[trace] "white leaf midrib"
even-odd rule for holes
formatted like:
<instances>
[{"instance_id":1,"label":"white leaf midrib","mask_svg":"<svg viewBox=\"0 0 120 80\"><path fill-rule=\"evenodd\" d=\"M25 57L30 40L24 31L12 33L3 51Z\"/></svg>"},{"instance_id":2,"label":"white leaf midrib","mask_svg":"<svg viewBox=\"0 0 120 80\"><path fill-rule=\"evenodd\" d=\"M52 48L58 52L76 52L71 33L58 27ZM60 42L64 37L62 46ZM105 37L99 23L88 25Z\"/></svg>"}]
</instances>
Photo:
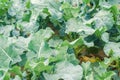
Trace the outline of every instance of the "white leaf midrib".
<instances>
[{"instance_id":1,"label":"white leaf midrib","mask_svg":"<svg viewBox=\"0 0 120 80\"><path fill-rule=\"evenodd\" d=\"M44 37L42 41L41 39L41 41L38 53L38 58L40 58L40 54L41 54L42 47L44 44ZM44 36L46 35L47 29L45 31L41 36L45 37Z\"/></svg>"},{"instance_id":2,"label":"white leaf midrib","mask_svg":"<svg viewBox=\"0 0 120 80\"><path fill-rule=\"evenodd\" d=\"M12 61L14 60L7 54L7 53L4 49L0 47L3 53Z\"/></svg>"}]
</instances>

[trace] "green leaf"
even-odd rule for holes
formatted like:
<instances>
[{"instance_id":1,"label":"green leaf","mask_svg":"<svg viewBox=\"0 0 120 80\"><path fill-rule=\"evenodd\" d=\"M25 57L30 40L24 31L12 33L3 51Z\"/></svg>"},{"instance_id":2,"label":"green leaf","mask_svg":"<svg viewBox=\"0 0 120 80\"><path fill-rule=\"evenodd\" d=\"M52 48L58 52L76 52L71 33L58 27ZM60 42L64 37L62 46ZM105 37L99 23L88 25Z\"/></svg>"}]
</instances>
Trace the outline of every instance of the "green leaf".
<instances>
[{"instance_id":1,"label":"green leaf","mask_svg":"<svg viewBox=\"0 0 120 80\"><path fill-rule=\"evenodd\" d=\"M75 48L75 47L83 45L84 43L83 39L81 37L71 42L70 45Z\"/></svg>"},{"instance_id":2,"label":"green leaf","mask_svg":"<svg viewBox=\"0 0 120 80\"><path fill-rule=\"evenodd\" d=\"M20 77L16 75L14 79L12 80L21 80L21 78Z\"/></svg>"},{"instance_id":3,"label":"green leaf","mask_svg":"<svg viewBox=\"0 0 120 80\"><path fill-rule=\"evenodd\" d=\"M82 0L83 2L87 4L90 3L90 0Z\"/></svg>"},{"instance_id":4,"label":"green leaf","mask_svg":"<svg viewBox=\"0 0 120 80\"><path fill-rule=\"evenodd\" d=\"M13 68L8 71L12 74L18 75L19 77L23 77L22 76L21 68L18 66L13 66L15 67L11 67Z\"/></svg>"},{"instance_id":5,"label":"green leaf","mask_svg":"<svg viewBox=\"0 0 120 80\"><path fill-rule=\"evenodd\" d=\"M113 14L108 11L102 10L100 11L96 14L94 18L95 22L96 28L103 27L104 26L108 28L106 29L111 29L114 23Z\"/></svg>"},{"instance_id":6,"label":"green leaf","mask_svg":"<svg viewBox=\"0 0 120 80\"><path fill-rule=\"evenodd\" d=\"M59 47L55 50L52 51L54 52L53 56L49 57L49 63L55 63L63 61L66 59L67 59L68 55L66 54L67 52L68 46L64 45L61 45L61 47Z\"/></svg>"},{"instance_id":7,"label":"green leaf","mask_svg":"<svg viewBox=\"0 0 120 80\"><path fill-rule=\"evenodd\" d=\"M10 80L10 74L8 73L6 73L3 80Z\"/></svg>"},{"instance_id":8,"label":"green leaf","mask_svg":"<svg viewBox=\"0 0 120 80\"><path fill-rule=\"evenodd\" d=\"M16 50L14 50L14 47L15 47L14 44L13 45L11 41L8 41L8 39L5 37L4 36L0 36L0 43L1 43L1 45L0 45L0 51L2 52L0 54L1 56L0 57L2 58L0 60L1 64L2 62L5 62L5 63L3 63L3 65L6 64L8 66L11 60L13 64L14 64L22 60L21 59L18 53ZM9 60L7 61L7 64L6 64L6 60ZM2 44L6 44L6 45L2 45ZM6 59L5 61L4 59Z\"/></svg>"},{"instance_id":9,"label":"green leaf","mask_svg":"<svg viewBox=\"0 0 120 80\"><path fill-rule=\"evenodd\" d=\"M118 7L115 5L111 7L111 10L113 14L114 20L116 21L118 17L119 11Z\"/></svg>"},{"instance_id":10,"label":"green leaf","mask_svg":"<svg viewBox=\"0 0 120 80\"><path fill-rule=\"evenodd\" d=\"M45 63L41 63L41 62L37 64L34 69L35 72L38 76L41 72L45 71L50 72L53 68L53 66L48 66L43 64Z\"/></svg>"},{"instance_id":11,"label":"green leaf","mask_svg":"<svg viewBox=\"0 0 120 80\"><path fill-rule=\"evenodd\" d=\"M80 11L79 7L73 7L67 2L66 2L61 5L61 9L62 9L64 13L63 18L64 16L65 20L69 20L70 18L77 17L79 15L79 11ZM76 4L75 3L75 5L76 5Z\"/></svg>"},{"instance_id":12,"label":"green leaf","mask_svg":"<svg viewBox=\"0 0 120 80\"><path fill-rule=\"evenodd\" d=\"M4 68L2 69L6 68L5 69L7 68L8 70L10 62L11 61L11 57L9 57L9 56L4 49L0 48L0 68Z\"/></svg>"},{"instance_id":13,"label":"green leaf","mask_svg":"<svg viewBox=\"0 0 120 80\"><path fill-rule=\"evenodd\" d=\"M30 11L26 11L28 12L24 13L22 20L25 21L29 22L31 17L32 12Z\"/></svg>"},{"instance_id":14,"label":"green leaf","mask_svg":"<svg viewBox=\"0 0 120 80\"><path fill-rule=\"evenodd\" d=\"M0 44L1 42L0 47L0 70L3 70L4 71L3 76L4 76L6 71L10 68L10 65L14 64L21 61L21 59L18 53L15 49L15 47L13 43L12 42L11 40L10 42L6 36L0 36ZM7 45L2 45L2 44L6 44Z\"/></svg>"},{"instance_id":15,"label":"green leaf","mask_svg":"<svg viewBox=\"0 0 120 80\"><path fill-rule=\"evenodd\" d=\"M103 75L104 80L110 80L113 75L114 75L116 74L112 71L108 71L110 72L105 72Z\"/></svg>"},{"instance_id":16,"label":"green leaf","mask_svg":"<svg viewBox=\"0 0 120 80\"><path fill-rule=\"evenodd\" d=\"M82 63L82 65L81 65L83 69L84 73L84 77L89 75L89 74L91 70L91 63L89 62L85 62L87 63Z\"/></svg>"},{"instance_id":17,"label":"green leaf","mask_svg":"<svg viewBox=\"0 0 120 80\"><path fill-rule=\"evenodd\" d=\"M119 71L120 35L119 37L120 32L119 27L120 29L119 10L118 0L61 0L0 0L0 80L19 80L23 79L24 80L112 80L112 78L116 80L119 79L118 75ZM85 54L81 54L91 58L96 58L100 57L101 61L99 60L93 63L89 62L82 62L81 58L82 56L78 54L82 52L80 51L84 52L85 50ZM101 49L104 49L104 52L101 53ZM95 48L99 52L94 51ZM98 54L93 54L93 52ZM92 49L92 52L88 52L91 51Z\"/></svg>"},{"instance_id":18,"label":"green leaf","mask_svg":"<svg viewBox=\"0 0 120 80\"><path fill-rule=\"evenodd\" d=\"M14 49L15 46L12 44L10 46L5 49L2 49L4 52L9 58L12 62L12 64L14 64L21 61L21 59L17 51L15 50Z\"/></svg>"},{"instance_id":19,"label":"green leaf","mask_svg":"<svg viewBox=\"0 0 120 80\"><path fill-rule=\"evenodd\" d=\"M11 1L7 0L0 0L0 16L4 15L6 13L10 6L11 5Z\"/></svg>"},{"instance_id":20,"label":"green leaf","mask_svg":"<svg viewBox=\"0 0 120 80\"><path fill-rule=\"evenodd\" d=\"M57 38L59 37L55 37L51 39L50 39L48 43L50 47L59 47L63 41L64 40Z\"/></svg>"},{"instance_id":21,"label":"green leaf","mask_svg":"<svg viewBox=\"0 0 120 80\"><path fill-rule=\"evenodd\" d=\"M27 0L26 3L26 7L29 8L30 8L31 5L30 0Z\"/></svg>"},{"instance_id":22,"label":"green leaf","mask_svg":"<svg viewBox=\"0 0 120 80\"><path fill-rule=\"evenodd\" d=\"M46 40L50 38L53 33L53 32L50 28L46 28L45 30L42 29L38 32L34 34L33 35L28 47L30 50L38 54L38 58L41 57L41 54L45 55L43 53L47 51L48 53L50 50L47 44L46 45ZM47 34L46 35L46 33L47 33Z\"/></svg>"},{"instance_id":23,"label":"green leaf","mask_svg":"<svg viewBox=\"0 0 120 80\"><path fill-rule=\"evenodd\" d=\"M90 27L87 26L83 24L82 23L81 21L74 19L76 18L71 18L71 19L67 21L66 26L66 33L73 32L81 33L81 34L85 35L89 35L94 33L96 31Z\"/></svg>"},{"instance_id":24,"label":"green leaf","mask_svg":"<svg viewBox=\"0 0 120 80\"><path fill-rule=\"evenodd\" d=\"M113 55L111 56L118 57L120 56L120 55L119 51L120 53L120 43L110 42L108 42L104 47L104 51L107 56L110 56L111 52L112 49L112 53Z\"/></svg>"},{"instance_id":25,"label":"green leaf","mask_svg":"<svg viewBox=\"0 0 120 80\"><path fill-rule=\"evenodd\" d=\"M8 40L8 38L2 35L0 35L0 46L1 48L5 48L10 44L7 44ZM4 45L5 44L7 45Z\"/></svg>"},{"instance_id":26,"label":"green leaf","mask_svg":"<svg viewBox=\"0 0 120 80\"><path fill-rule=\"evenodd\" d=\"M73 7L72 9L71 7L71 12L73 16L74 17L78 17L80 9L78 8L80 7Z\"/></svg>"},{"instance_id":27,"label":"green leaf","mask_svg":"<svg viewBox=\"0 0 120 80\"><path fill-rule=\"evenodd\" d=\"M109 34L107 33L103 33L101 37L101 39L105 42L109 42Z\"/></svg>"},{"instance_id":28,"label":"green leaf","mask_svg":"<svg viewBox=\"0 0 120 80\"><path fill-rule=\"evenodd\" d=\"M82 69L80 65L74 65L66 61L64 62L57 63L55 71L55 74L53 74L43 73L43 74L45 78L45 80L57 80L61 79L68 80L81 80L82 79L82 75L83 75Z\"/></svg>"},{"instance_id":29,"label":"green leaf","mask_svg":"<svg viewBox=\"0 0 120 80\"><path fill-rule=\"evenodd\" d=\"M3 27L0 27L0 34L4 34L4 36L10 36L10 32L14 27L14 25L7 25Z\"/></svg>"},{"instance_id":30,"label":"green leaf","mask_svg":"<svg viewBox=\"0 0 120 80\"><path fill-rule=\"evenodd\" d=\"M118 4L119 0L113 0L115 1L109 0L105 1L107 0L100 0L99 5L104 8L107 8L108 9L117 4Z\"/></svg>"}]
</instances>

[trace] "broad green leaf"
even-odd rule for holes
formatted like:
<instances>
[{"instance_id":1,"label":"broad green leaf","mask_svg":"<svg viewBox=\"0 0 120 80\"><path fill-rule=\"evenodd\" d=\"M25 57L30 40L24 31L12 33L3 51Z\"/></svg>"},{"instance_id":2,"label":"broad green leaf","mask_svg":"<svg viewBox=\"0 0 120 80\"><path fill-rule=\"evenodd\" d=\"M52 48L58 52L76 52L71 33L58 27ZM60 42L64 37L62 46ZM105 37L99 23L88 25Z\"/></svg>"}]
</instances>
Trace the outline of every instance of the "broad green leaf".
<instances>
[{"instance_id":1,"label":"broad green leaf","mask_svg":"<svg viewBox=\"0 0 120 80\"><path fill-rule=\"evenodd\" d=\"M6 73L3 80L10 80L10 74L8 73Z\"/></svg>"},{"instance_id":2,"label":"broad green leaf","mask_svg":"<svg viewBox=\"0 0 120 80\"><path fill-rule=\"evenodd\" d=\"M118 20L119 16L118 18L119 10L117 6L118 5L115 5L111 7L111 12L112 10L113 16L115 21Z\"/></svg>"},{"instance_id":3,"label":"broad green leaf","mask_svg":"<svg viewBox=\"0 0 120 80\"><path fill-rule=\"evenodd\" d=\"M27 80L63 80L61 79L68 80L111 80L112 78L116 80L119 79L118 74L119 70L120 44L119 45L120 39L120 30L119 9L118 4L119 0L0 0L0 80L22 80L20 79ZM93 63L88 62L84 63L77 58L82 56L77 56L84 47L92 50L94 47L98 49L104 49L105 55L108 55L107 59L106 57L100 54L82 54L88 56L96 57L100 56L101 61Z\"/></svg>"},{"instance_id":4,"label":"broad green leaf","mask_svg":"<svg viewBox=\"0 0 120 80\"><path fill-rule=\"evenodd\" d=\"M26 11L28 12L24 13L22 20L28 22L30 21L31 13L32 15L31 11Z\"/></svg>"},{"instance_id":5,"label":"broad green leaf","mask_svg":"<svg viewBox=\"0 0 120 80\"><path fill-rule=\"evenodd\" d=\"M91 74L88 75L84 78L87 80L94 80L94 75L92 71Z\"/></svg>"},{"instance_id":6,"label":"broad green leaf","mask_svg":"<svg viewBox=\"0 0 120 80\"><path fill-rule=\"evenodd\" d=\"M21 79L17 74L13 80L21 80Z\"/></svg>"},{"instance_id":7,"label":"broad green leaf","mask_svg":"<svg viewBox=\"0 0 120 80\"><path fill-rule=\"evenodd\" d=\"M113 75L114 75L116 74L112 71L108 71L110 72L105 72L103 75L104 80L110 80L111 79Z\"/></svg>"},{"instance_id":8,"label":"broad green leaf","mask_svg":"<svg viewBox=\"0 0 120 80\"><path fill-rule=\"evenodd\" d=\"M101 39L105 42L109 42L109 34L107 33L103 33L101 37Z\"/></svg>"},{"instance_id":9,"label":"broad green leaf","mask_svg":"<svg viewBox=\"0 0 120 80\"><path fill-rule=\"evenodd\" d=\"M45 55L43 53L47 52L45 51L49 52L50 50L47 44L46 45L46 40L50 38L53 33L53 31L49 28L44 29L46 30L41 30L38 32L34 34L33 35L28 47L30 50L38 54L38 58L41 57L41 54Z\"/></svg>"},{"instance_id":10,"label":"broad green leaf","mask_svg":"<svg viewBox=\"0 0 120 80\"><path fill-rule=\"evenodd\" d=\"M10 65L14 64L21 61L21 59L18 53L15 49L15 47L13 43L11 42L13 41L8 41L8 38L5 36L0 36L0 44L1 42L0 49L0 70L3 70L4 71L3 76L4 76L6 71L10 68ZM3 46L3 44L4 44L4 45ZM6 45L5 46L5 44L6 44Z\"/></svg>"},{"instance_id":11,"label":"broad green leaf","mask_svg":"<svg viewBox=\"0 0 120 80\"><path fill-rule=\"evenodd\" d=\"M114 5L118 4L119 0L113 0L115 1L109 0L105 1L107 0L100 0L99 4L101 7L109 9L110 8Z\"/></svg>"},{"instance_id":12,"label":"broad green leaf","mask_svg":"<svg viewBox=\"0 0 120 80\"><path fill-rule=\"evenodd\" d=\"M4 36L10 36L10 30L11 32L14 27L14 25L5 25L7 26L0 27L0 34L4 34Z\"/></svg>"},{"instance_id":13,"label":"broad green leaf","mask_svg":"<svg viewBox=\"0 0 120 80\"><path fill-rule=\"evenodd\" d=\"M53 37L55 38L50 39L48 43L50 47L59 47L63 41L64 40L62 40L57 37Z\"/></svg>"},{"instance_id":14,"label":"broad green leaf","mask_svg":"<svg viewBox=\"0 0 120 80\"><path fill-rule=\"evenodd\" d=\"M31 0L27 0L26 3L26 7L29 8L31 7Z\"/></svg>"},{"instance_id":15,"label":"broad green leaf","mask_svg":"<svg viewBox=\"0 0 120 80\"><path fill-rule=\"evenodd\" d=\"M34 70L36 74L37 75L38 75L42 72L45 71L50 72L53 68L53 66L44 65L44 63L40 63L42 62L38 63L35 67Z\"/></svg>"},{"instance_id":16,"label":"broad green leaf","mask_svg":"<svg viewBox=\"0 0 120 80\"><path fill-rule=\"evenodd\" d=\"M22 76L21 68L18 66L13 66L15 67L11 67L13 68L8 71L12 74L18 75L19 77L23 77Z\"/></svg>"},{"instance_id":17,"label":"broad green leaf","mask_svg":"<svg viewBox=\"0 0 120 80\"><path fill-rule=\"evenodd\" d=\"M36 57L37 57L37 53L36 55L33 51L28 51L26 54L28 60L30 60Z\"/></svg>"},{"instance_id":18,"label":"broad green leaf","mask_svg":"<svg viewBox=\"0 0 120 80\"><path fill-rule=\"evenodd\" d=\"M24 66L26 63L28 58L27 57L25 52L24 54L20 55L21 59L22 60L18 63L20 67L21 65L21 67Z\"/></svg>"},{"instance_id":19,"label":"broad green leaf","mask_svg":"<svg viewBox=\"0 0 120 80\"><path fill-rule=\"evenodd\" d=\"M104 65L100 64L100 62L99 63L94 63L94 64L92 64L90 62L87 62L87 63L82 63L82 66L84 71L84 76L83 79L85 79L85 80L101 80L102 79L102 80L111 80L113 75L115 75L115 72L114 71L107 71L107 68L108 66L106 67L106 66L104 66ZM108 65L108 64L107 65Z\"/></svg>"},{"instance_id":20,"label":"broad green leaf","mask_svg":"<svg viewBox=\"0 0 120 80\"><path fill-rule=\"evenodd\" d=\"M108 30L112 28L114 23L114 20L112 12L111 14L110 11L104 10L100 10L99 12L95 14L95 16L91 19L85 22L87 24L91 24L93 21L94 25L94 28L97 29L101 28L102 27L106 28Z\"/></svg>"},{"instance_id":21,"label":"broad green leaf","mask_svg":"<svg viewBox=\"0 0 120 80\"><path fill-rule=\"evenodd\" d=\"M81 37L71 42L70 43L71 46L75 48L75 47L83 45L84 43L83 39Z\"/></svg>"},{"instance_id":22,"label":"broad green leaf","mask_svg":"<svg viewBox=\"0 0 120 80\"><path fill-rule=\"evenodd\" d=\"M55 74L53 74L43 73L44 76L46 80L57 80L61 79L68 80L81 80L82 79L83 71L80 65L74 65L66 61L64 62L59 63L56 65Z\"/></svg>"},{"instance_id":23,"label":"broad green leaf","mask_svg":"<svg viewBox=\"0 0 120 80\"><path fill-rule=\"evenodd\" d=\"M54 52L53 56L49 57L49 63L53 63L56 62L54 63L59 62L66 60L68 56L66 53L67 53L68 46L67 48L67 46L62 46L60 47L55 50L52 51Z\"/></svg>"},{"instance_id":24,"label":"broad green leaf","mask_svg":"<svg viewBox=\"0 0 120 80\"><path fill-rule=\"evenodd\" d=\"M41 0L31 0L31 3L35 5L40 5L38 4L44 3L44 0L39 1Z\"/></svg>"},{"instance_id":25,"label":"broad green leaf","mask_svg":"<svg viewBox=\"0 0 120 80\"><path fill-rule=\"evenodd\" d=\"M71 12L72 14L75 18L78 17L80 9L78 8L80 7L73 7L72 9L71 7Z\"/></svg>"},{"instance_id":26,"label":"broad green leaf","mask_svg":"<svg viewBox=\"0 0 120 80\"><path fill-rule=\"evenodd\" d=\"M17 51L13 49L16 47L12 44L10 46L4 49L1 50L4 51L4 52L12 62L12 64L14 64L21 61L21 59Z\"/></svg>"},{"instance_id":27,"label":"broad green leaf","mask_svg":"<svg viewBox=\"0 0 120 80\"><path fill-rule=\"evenodd\" d=\"M107 69L100 65L98 66L100 67L94 67L94 70L96 74L95 79L99 80L103 79L104 80L111 80L112 76L115 75L115 72L111 71L107 71Z\"/></svg>"},{"instance_id":28,"label":"broad green leaf","mask_svg":"<svg viewBox=\"0 0 120 80\"><path fill-rule=\"evenodd\" d=\"M120 78L117 74L116 72L116 76L115 74L113 77L114 80L119 80Z\"/></svg>"},{"instance_id":29,"label":"broad green leaf","mask_svg":"<svg viewBox=\"0 0 120 80\"><path fill-rule=\"evenodd\" d=\"M3 69L6 68L4 69L9 68L10 60L11 62L11 57L9 57L9 56L3 48L0 48L0 69L3 68Z\"/></svg>"},{"instance_id":30,"label":"broad green leaf","mask_svg":"<svg viewBox=\"0 0 120 80\"><path fill-rule=\"evenodd\" d=\"M67 57L67 61L68 61L74 65L78 65L79 64L79 60L76 58L75 54L68 54Z\"/></svg>"},{"instance_id":31,"label":"broad green leaf","mask_svg":"<svg viewBox=\"0 0 120 80\"><path fill-rule=\"evenodd\" d=\"M104 51L107 56L111 56L111 55L112 54L112 56L116 57L119 57L120 55L120 43L110 42L108 42L104 47ZM112 53L111 52L112 50Z\"/></svg>"},{"instance_id":32,"label":"broad green leaf","mask_svg":"<svg viewBox=\"0 0 120 80\"><path fill-rule=\"evenodd\" d=\"M71 7L73 6L67 2L64 3L61 5L61 9L62 9L64 13L63 17L64 15L65 20L69 20L70 18L77 17L79 13L80 10L78 6L75 6L79 4L78 3L73 5L74 6L76 7Z\"/></svg>"},{"instance_id":33,"label":"broad green leaf","mask_svg":"<svg viewBox=\"0 0 120 80\"><path fill-rule=\"evenodd\" d=\"M114 23L113 14L108 11L102 10L100 11L95 15L93 19L94 19L95 24L95 28L106 27L108 28L106 29L111 29Z\"/></svg>"},{"instance_id":34,"label":"broad green leaf","mask_svg":"<svg viewBox=\"0 0 120 80\"><path fill-rule=\"evenodd\" d=\"M31 36L27 38L21 37L15 38L17 37L12 37L8 39L9 43L10 44L14 45L14 51L15 49L18 53L16 54L22 55L24 51L28 51L28 45L31 39Z\"/></svg>"},{"instance_id":35,"label":"broad green leaf","mask_svg":"<svg viewBox=\"0 0 120 80\"><path fill-rule=\"evenodd\" d=\"M82 34L83 33L85 35L89 35L94 33L95 31L95 30L83 24L82 23L82 22L73 18L69 20L68 20L66 24L66 33L73 32L81 33Z\"/></svg>"},{"instance_id":36,"label":"broad green leaf","mask_svg":"<svg viewBox=\"0 0 120 80\"><path fill-rule=\"evenodd\" d=\"M4 78L5 74L8 70L10 66L10 62L14 59L10 58L12 57L10 56L9 55L4 49L0 47L0 73L2 70L2 75L0 77L1 80Z\"/></svg>"},{"instance_id":37,"label":"broad green leaf","mask_svg":"<svg viewBox=\"0 0 120 80\"><path fill-rule=\"evenodd\" d=\"M89 62L85 62L87 63L82 63L82 65L81 65L83 69L84 75L84 77L88 76L90 73L91 69L90 66L91 68L91 63Z\"/></svg>"},{"instance_id":38,"label":"broad green leaf","mask_svg":"<svg viewBox=\"0 0 120 80\"><path fill-rule=\"evenodd\" d=\"M8 38L2 35L0 35L0 47L3 48L7 47L9 44L7 44ZM5 46L5 44L6 44L6 45Z\"/></svg>"},{"instance_id":39,"label":"broad green leaf","mask_svg":"<svg viewBox=\"0 0 120 80\"><path fill-rule=\"evenodd\" d=\"M8 11L9 15L14 16L18 19L21 19L24 13L25 7L22 1L16 0L11 0L12 2L12 4Z\"/></svg>"},{"instance_id":40,"label":"broad green leaf","mask_svg":"<svg viewBox=\"0 0 120 80\"><path fill-rule=\"evenodd\" d=\"M11 5L11 1L7 0L0 0L0 16L5 15L3 14L7 13L7 11Z\"/></svg>"},{"instance_id":41,"label":"broad green leaf","mask_svg":"<svg viewBox=\"0 0 120 80\"><path fill-rule=\"evenodd\" d=\"M82 0L82 1L87 4L92 0Z\"/></svg>"},{"instance_id":42,"label":"broad green leaf","mask_svg":"<svg viewBox=\"0 0 120 80\"><path fill-rule=\"evenodd\" d=\"M1 54L0 58L1 57L0 63L1 62L3 62L3 60L6 62L4 59L8 60L7 59L9 60L7 64L5 65L8 65L11 60L13 64L18 62L22 60L21 59L17 51L13 49L15 48L14 43L13 45L11 41L8 41L8 38L3 36L0 36L0 43L1 43L0 47L1 51L0 49L1 53L0 56ZM3 55L4 55L3 59L2 56ZM5 44L7 45L4 45Z\"/></svg>"},{"instance_id":43,"label":"broad green leaf","mask_svg":"<svg viewBox=\"0 0 120 80\"><path fill-rule=\"evenodd\" d=\"M59 9L61 5L61 2L60 4L59 0L58 1L54 0L48 0L48 10L51 16L50 18L55 19L60 19L62 16L62 14Z\"/></svg>"}]
</instances>

